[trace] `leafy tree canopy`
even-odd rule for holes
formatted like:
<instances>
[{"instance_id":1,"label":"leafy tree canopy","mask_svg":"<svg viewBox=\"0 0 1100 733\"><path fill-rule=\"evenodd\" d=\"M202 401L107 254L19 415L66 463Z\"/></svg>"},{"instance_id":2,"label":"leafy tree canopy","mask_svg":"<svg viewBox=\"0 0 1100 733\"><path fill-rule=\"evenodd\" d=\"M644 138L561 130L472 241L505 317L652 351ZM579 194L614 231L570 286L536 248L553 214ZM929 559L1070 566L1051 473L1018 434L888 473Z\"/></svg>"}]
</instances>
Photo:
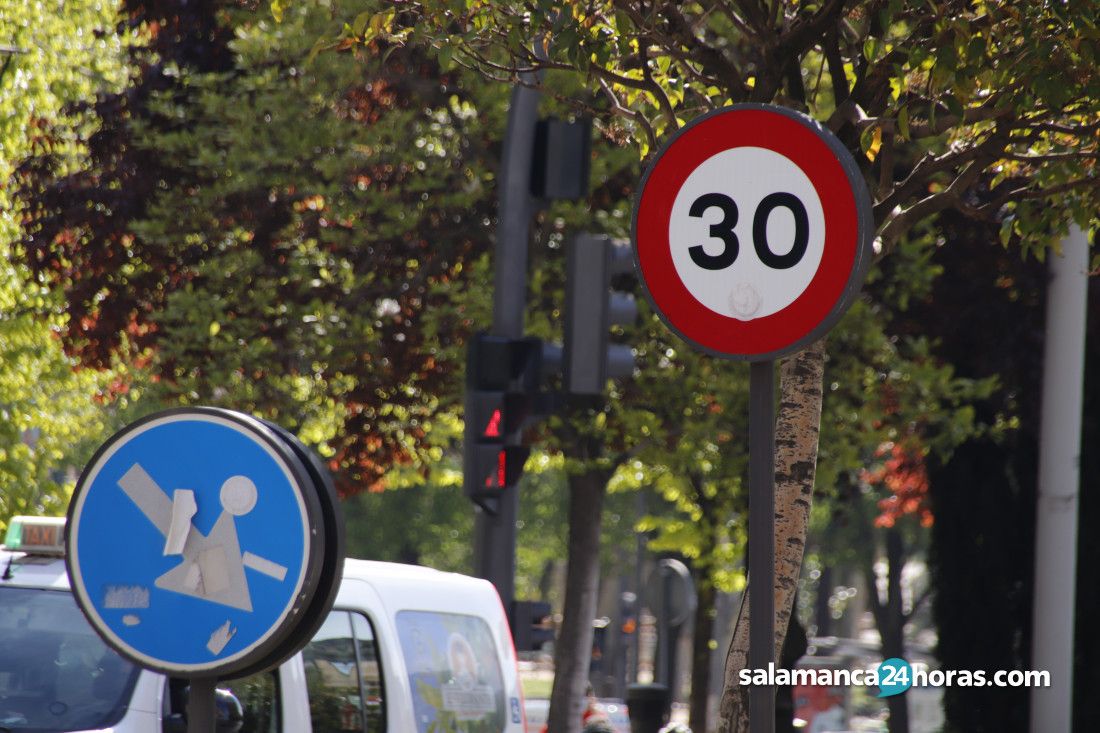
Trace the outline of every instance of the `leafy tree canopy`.
<instances>
[{"instance_id":1,"label":"leafy tree canopy","mask_svg":"<svg viewBox=\"0 0 1100 733\"><path fill-rule=\"evenodd\" d=\"M112 425L112 413L104 408L119 370L98 373L91 370L73 371L74 363L62 350L57 334L65 325L58 299L43 283L33 280L18 259L19 217L23 204L10 185L14 162L30 152L37 131L49 125L58 132L52 147L59 166L73 169L82 151L76 140L91 129L93 122L83 115L66 112L67 105L92 98L98 92L117 89L125 78L124 49L133 38L112 32L117 19L113 5L95 0L78 0L57 6L34 0L13 0L0 7L0 418L0 529L13 514L62 514L75 471Z\"/></svg>"},{"instance_id":2,"label":"leafy tree canopy","mask_svg":"<svg viewBox=\"0 0 1100 733\"><path fill-rule=\"evenodd\" d=\"M61 331L66 348L84 364L100 368L119 358L150 366L160 401L224 404L266 415L297 431L331 460L345 491L380 487L383 473L393 464L439 459L428 438L434 416L452 400L459 370L442 343L469 330L466 294L475 302L488 293L464 288L489 237L492 141L486 132L499 121L504 90L468 85L423 53L378 42L339 53L310 54L314 40L380 4L323 2L286 9L279 23L245 3L134 2L125 4L130 21L148 40L133 51L134 77L126 88L80 110L99 120L84 169L67 169L51 147L60 133L54 127L43 129L36 153L19 171L28 210L23 244L34 275L64 293L69 319Z\"/></svg>"},{"instance_id":3,"label":"leafy tree canopy","mask_svg":"<svg viewBox=\"0 0 1100 733\"><path fill-rule=\"evenodd\" d=\"M431 0L397 5L416 9L426 20L416 29L457 62L503 80L515 80L518 72L534 69L561 69L580 74L589 92L576 100L598 112L614 114L645 155L687 120L722 105L740 102L775 102L810 112L837 132L855 155L872 187L881 248L890 249L904 232L926 216L948 208L1003 222L1002 237L1032 242L1072 216L1084 225L1098 210L1096 163L1100 150L1100 80L1094 72L1100 10L1089 0L1043 3L946 0L828 0L796 3L783 0L732 0L728 2L655 3L606 0L571 4L566 10L553 3L480 2L476 0Z\"/></svg>"}]
</instances>

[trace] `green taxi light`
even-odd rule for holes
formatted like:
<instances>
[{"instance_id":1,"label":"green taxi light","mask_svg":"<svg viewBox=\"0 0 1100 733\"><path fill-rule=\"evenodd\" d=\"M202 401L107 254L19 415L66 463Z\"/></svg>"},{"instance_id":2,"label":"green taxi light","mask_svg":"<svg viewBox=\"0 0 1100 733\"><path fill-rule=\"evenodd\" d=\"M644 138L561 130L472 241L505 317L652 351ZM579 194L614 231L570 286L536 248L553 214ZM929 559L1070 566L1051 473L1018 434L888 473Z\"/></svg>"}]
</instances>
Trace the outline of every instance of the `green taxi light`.
<instances>
[{"instance_id":1,"label":"green taxi light","mask_svg":"<svg viewBox=\"0 0 1100 733\"><path fill-rule=\"evenodd\" d=\"M11 519L5 536L4 545L8 550L15 550L33 554L64 555L64 537L65 517L40 517L16 516Z\"/></svg>"}]
</instances>

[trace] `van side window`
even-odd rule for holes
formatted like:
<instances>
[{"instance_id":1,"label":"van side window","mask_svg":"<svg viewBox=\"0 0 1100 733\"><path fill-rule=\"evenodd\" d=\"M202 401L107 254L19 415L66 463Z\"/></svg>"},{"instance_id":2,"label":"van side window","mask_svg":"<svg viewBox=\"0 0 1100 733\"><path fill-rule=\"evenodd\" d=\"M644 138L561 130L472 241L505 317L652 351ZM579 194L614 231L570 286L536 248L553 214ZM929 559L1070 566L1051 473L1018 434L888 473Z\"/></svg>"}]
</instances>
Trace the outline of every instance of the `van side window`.
<instances>
[{"instance_id":1,"label":"van side window","mask_svg":"<svg viewBox=\"0 0 1100 733\"><path fill-rule=\"evenodd\" d=\"M382 733L385 729L385 704L380 665L372 626L365 616L356 612L333 610L312 640L307 644L302 653L305 668L313 733Z\"/></svg>"},{"instance_id":2,"label":"van side window","mask_svg":"<svg viewBox=\"0 0 1100 733\"><path fill-rule=\"evenodd\" d=\"M352 612L351 616L357 647L366 722L366 732L371 733L381 733L386 728L383 684L378 652L373 630L368 619L360 613Z\"/></svg>"},{"instance_id":3,"label":"van side window","mask_svg":"<svg viewBox=\"0 0 1100 733\"><path fill-rule=\"evenodd\" d=\"M504 731L506 724L504 685L497 648L488 625L480 617L428 611L399 611L396 616L397 633L407 666L418 733L433 733L437 731L463 731L489 733Z\"/></svg>"},{"instance_id":4,"label":"van side window","mask_svg":"<svg viewBox=\"0 0 1100 733\"><path fill-rule=\"evenodd\" d=\"M219 682L215 693L216 713L219 730L233 730L239 733L280 733L281 729L279 688L277 673L273 671L256 674L243 678ZM189 690L188 680L171 678L167 681L163 704L162 725L163 733L187 733L186 709Z\"/></svg>"}]
</instances>

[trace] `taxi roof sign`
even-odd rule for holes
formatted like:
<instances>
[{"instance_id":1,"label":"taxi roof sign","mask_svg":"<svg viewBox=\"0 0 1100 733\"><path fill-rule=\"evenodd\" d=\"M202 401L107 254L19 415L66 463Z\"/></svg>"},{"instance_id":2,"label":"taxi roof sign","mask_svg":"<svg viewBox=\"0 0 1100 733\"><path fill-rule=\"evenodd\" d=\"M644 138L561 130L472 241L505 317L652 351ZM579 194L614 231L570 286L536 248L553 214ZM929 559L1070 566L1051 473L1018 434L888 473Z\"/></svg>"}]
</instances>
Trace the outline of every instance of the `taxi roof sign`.
<instances>
[{"instance_id":1,"label":"taxi roof sign","mask_svg":"<svg viewBox=\"0 0 1100 733\"><path fill-rule=\"evenodd\" d=\"M64 531L66 519L60 517L15 516L10 520L4 541L4 546L7 550L24 552L30 554L63 556L65 552Z\"/></svg>"}]
</instances>

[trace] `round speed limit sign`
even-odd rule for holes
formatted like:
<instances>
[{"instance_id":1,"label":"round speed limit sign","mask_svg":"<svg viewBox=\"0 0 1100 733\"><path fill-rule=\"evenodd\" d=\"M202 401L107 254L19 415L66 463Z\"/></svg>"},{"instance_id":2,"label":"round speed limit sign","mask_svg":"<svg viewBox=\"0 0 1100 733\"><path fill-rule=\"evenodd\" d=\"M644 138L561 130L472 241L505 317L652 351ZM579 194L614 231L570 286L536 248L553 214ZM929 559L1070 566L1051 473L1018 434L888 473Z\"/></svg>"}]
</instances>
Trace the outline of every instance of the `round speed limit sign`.
<instances>
[{"instance_id":1,"label":"round speed limit sign","mask_svg":"<svg viewBox=\"0 0 1100 733\"><path fill-rule=\"evenodd\" d=\"M665 322L684 339L715 355L753 361L771 360L805 347L835 324L857 293L871 255L873 228L870 196L853 158L835 136L809 117L781 107L745 103L717 110L686 125L662 148L643 179L634 209L633 232L637 268L652 302Z\"/></svg>"}]
</instances>

